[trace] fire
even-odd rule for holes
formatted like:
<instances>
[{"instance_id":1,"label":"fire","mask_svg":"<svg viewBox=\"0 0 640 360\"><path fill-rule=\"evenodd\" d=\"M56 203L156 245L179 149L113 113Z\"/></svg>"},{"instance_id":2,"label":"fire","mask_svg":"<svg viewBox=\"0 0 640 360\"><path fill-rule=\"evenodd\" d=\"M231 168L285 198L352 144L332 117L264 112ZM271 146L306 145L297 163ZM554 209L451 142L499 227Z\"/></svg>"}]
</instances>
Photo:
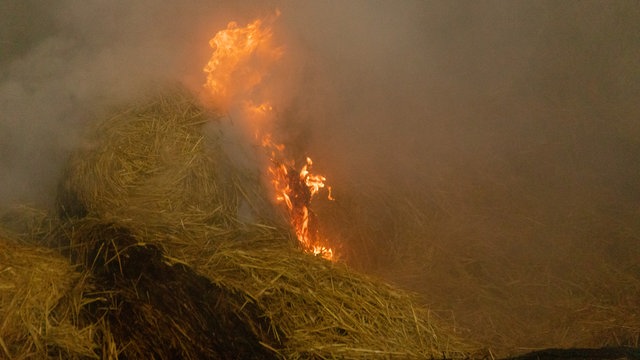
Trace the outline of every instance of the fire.
<instances>
[{"instance_id":1,"label":"fire","mask_svg":"<svg viewBox=\"0 0 640 360\"><path fill-rule=\"evenodd\" d=\"M271 65L281 57L282 49L272 45L272 30L268 27L264 27L262 19L258 19L244 27L239 27L236 22L228 23L227 29L219 31L209 42L214 51L210 60L203 70L207 75L205 86L222 107L228 107L230 103L248 93L262 82L264 76Z\"/></svg>"},{"instance_id":2,"label":"fire","mask_svg":"<svg viewBox=\"0 0 640 360\"><path fill-rule=\"evenodd\" d=\"M312 161L308 156L300 171L296 171L292 163L286 164L272 157L272 164L268 169L276 195L276 201L284 203L288 212L290 221L298 239L304 250L331 260L334 256L332 249L324 245L325 240L319 235L317 215L309 208L314 196L325 186L326 177L320 175L316 175L311 172Z\"/></svg>"},{"instance_id":3,"label":"fire","mask_svg":"<svg viewBox=\"0 0 640 360\"><path fill-rule=\"evenodd\" d=\"M256 88L262 83L270 68L283 54L282 48L273 45L271 28L266 26L263 20L258 19L243 27L234 22L230 22L225 30L219 31L210 41L210 45L213 49L212 57L204 68L207 78L204 87L222 109L227 110L232 106L240 106L242 114L256 129L256 139L269 156L271 163L267 170L275 195L275 200L286 208L290 223L303 250L330 260L334 260L334 251L319 234L317 217L310 207L311 201L325 186L326 177L311 172L313 162L308 156L300 170L296 170L295 162L287 157L285 153L286 146L274 140L273 135L266 130L266 122L274 118L274 108L268 99L255 99ZM332 200L329 187L328 198Z\"/></svg>"}]
</instances>

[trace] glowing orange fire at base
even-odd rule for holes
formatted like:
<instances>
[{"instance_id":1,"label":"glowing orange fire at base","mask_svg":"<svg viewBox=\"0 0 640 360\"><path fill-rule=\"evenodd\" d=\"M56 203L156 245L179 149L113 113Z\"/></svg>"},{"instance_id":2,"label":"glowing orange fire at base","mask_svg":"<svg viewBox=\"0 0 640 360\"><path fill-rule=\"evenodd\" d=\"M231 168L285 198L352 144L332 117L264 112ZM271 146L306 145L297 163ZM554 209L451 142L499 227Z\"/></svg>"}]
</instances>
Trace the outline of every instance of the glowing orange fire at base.
<instances>
[{"instance_id":1,"label":"glowing orange fire at base","mask_svg":"<svg viewBox=\"0 0 640 360\"><path fill-rule=\"evenodd\" d=\"M310 173L312 163L311 159L307 156L306 163L298 173L292 166L288 166L272 158L273 165L269 167L269 173L272 178L272 182L276 191L278 201L284 203L288 209L289 219L299 241L305 251L318 255L330 260L334 259L333 250L323 245L323 240L320 236L318 228L317 218L315 214L310 208L310 204L314 196L324 185L325 177L320 175L314 175Z\"/></svg>"},{"instance_id":2,"label":"glowing orange fire at base","mask_svg":"<svg viewBox=\"0 0 640 360\"><path fill-rule=\"evenodd\" d=\"M262 20L256 20L245 27L240 27L234 22L229 23L227 29L219 31L209 42L214 51L210 60L204 69L207 74L207 81L205 87L223 110L227 110L232 104L242 106L244 115L250 123L257 127L256 138L269 155L272 164L268 169L278 202L285 204L291 225L304 251L335 261L333 249L324 245L325 241L319 236L317 216L310 210L310 204L313 198L325 185L325 176L311 174L312 161L309 157L299 172L295 170L294 162L284 156L285 145L273 142L271 135L258 127L264 124L264 120L273 118L273 108L269 101L252 99L250 95L253 89L261 83L270 66L282 56L282 49L272 45L272 33L270 27L263 27Z\"/></svg>"}]
</instances>

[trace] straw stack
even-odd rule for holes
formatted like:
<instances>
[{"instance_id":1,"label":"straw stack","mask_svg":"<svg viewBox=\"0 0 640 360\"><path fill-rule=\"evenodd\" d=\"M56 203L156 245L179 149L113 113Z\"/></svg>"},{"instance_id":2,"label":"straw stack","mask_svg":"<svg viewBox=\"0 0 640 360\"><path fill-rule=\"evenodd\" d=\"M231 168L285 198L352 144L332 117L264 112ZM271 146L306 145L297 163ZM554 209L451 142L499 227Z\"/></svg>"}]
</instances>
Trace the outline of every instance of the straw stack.
<instances>
[{"instance_id":1,"label":"straw stack","mask_svg":"<svg viewBox=\"0 0 640 360\"><path fill-rule=\"evenodd\" d=\"M438 321L409 294L376 280L351 271L348 267L306 254L296 247L294 237L267 200L258 175L238 167L223 153L221 133L205 136L204 129L212 118L190 95L178 90L151 98L118 112L98 127L91 148L79 152L72 159L60 187L59 202L60 217L64 223L56 235L57 243L73 261L92 273L101 289L111 294L105 306L117 303L131 304L142 328L164 322L163 329L142 329L138 334L156 332L156 339L125 335L133 330L114 312L92 314L97 322L106 319L109 328L101 338L113 336L108 345L118 351L128 348L151 349L156 342L195 343L199 332L210 332L212 327L202 326L209 317L232 324L247 341L236 346L242 351L259 352L286 359L329 359L465 357L472 348L457 339L452 328ZM251 222L238 214L242 202L249 205ZM139 304L138 286L148 287L144 305ZM170 304L187 304L188 312L176 312ZM189 284L201 284L207 291L192 291ZM186 331L180 334L171 328L174 322ZM207 354L206 349L196 349L190 356ZM204 309L192 304L206 304L217 303ZM220 341L211 340L211 346L222 346ZM211 353L223 354L227 352L214 349ZM140 268L138 262L152 265ZM131 279L144 279L141 285Z\"/></svg>"}]
</instances>

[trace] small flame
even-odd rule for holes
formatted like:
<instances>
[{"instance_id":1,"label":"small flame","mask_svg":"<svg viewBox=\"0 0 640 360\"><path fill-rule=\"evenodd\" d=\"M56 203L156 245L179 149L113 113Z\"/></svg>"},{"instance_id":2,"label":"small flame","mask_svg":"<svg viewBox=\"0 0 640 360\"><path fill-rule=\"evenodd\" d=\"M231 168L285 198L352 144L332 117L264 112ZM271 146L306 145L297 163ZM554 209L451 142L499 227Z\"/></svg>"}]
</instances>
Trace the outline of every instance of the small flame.
<instances>
[{"instance_id":1,"label":"small flame","mask_svg":"<svg viewBox=\"0 0 640 360\"><path fill-rule=\"evenodd\" d=\"M321 244L325 241L320 237L318 229L317 217L310 209L310 204L314 197L321 189L325 187L325 177L311 173L312 160L307 156L306 163L298 173L291 165L288 166L272 158L273 164L268 170L272 178L272 183L276 192L276 200L285 204L289 214L290 221L298 239L305 251L318 255L330 260L334 260L334 254L332 249Z\"/></svg>"},{"instance_id":2,"label":"small flame","mask_svg":"<svg viewBox=\"0 0 640 360\"><path fill-rule=\"evenodd\" d=\"M245 104L245 108L251 118L265 118L270 116L273 112L273 108L269 102L264 102L258 105L254 105L254 104L249 102Z\"/></svg>"},{"instance_id":3,"label":"small flame","mask_svg":"<svg viewBox=\"0 0 640 360\"><path fill-rule=\"evenodd\" d=\"M308 188L309 187L312 196L318 193L320 189L324 188L326 179L324 176L311 174L309 170L313 164L311 158L307 157L306 160L306 165L303 166L300 172L300 177L302 181L303 179Z\"/></svg>"},{"instance_id":4,"label":"small flame","mask_svg":"<svg viewBox=\"0 0 640 360\"><path fill-rule=\"evenodd\" d=\"M233 105L242 104L243 114L257 128L255 133L257 142L268 152L272 165L267 168L275 194L276 201L285 205L292 226L298 240L305 251L334 261L334 250L324 245L326 241L319 236L317 218L310 208L311 201L325 186L326 177L311 173L312 161L308 156L300 171L295 170L294 162L285 157L285 145L274 141L272 134L261 129L266 127L265 122L274 119L274 109L270 101L263 99L256 101L254 89L264 81L270 67L283 55L282 48L274 46L272 42L272 30L260 18L243 27L239 27L236 22L230 22L225 30L220 31L208 42L214 51L210 60L204 68L207 78L204 86L222 109L227 110ZM329 199L333 200L329 186Z\"/></svg>"}]
</instances>

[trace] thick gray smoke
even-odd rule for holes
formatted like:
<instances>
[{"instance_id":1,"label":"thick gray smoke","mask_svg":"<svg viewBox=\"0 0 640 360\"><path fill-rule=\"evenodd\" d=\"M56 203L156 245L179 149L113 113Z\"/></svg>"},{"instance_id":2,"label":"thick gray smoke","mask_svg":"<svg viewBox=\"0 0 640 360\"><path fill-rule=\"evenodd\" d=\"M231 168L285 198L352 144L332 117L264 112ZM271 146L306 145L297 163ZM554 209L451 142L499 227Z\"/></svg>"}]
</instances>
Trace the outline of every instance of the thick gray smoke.
<instances>
[{"instance_id":1,"label":"thick gray smoke","mask_svg":"<svg viewBox=\"0 0 640 360\"><path fill-rule=\"evenodd\" d=\"M207 39L233 19L241 24L280 8L283 14L277 24L277 36L284 43L288 58L297 61L296 68L278 75L296 77L291 93L298 94L287 111L302 124L311 144L308 151L324 161L329 172L340 180L355 176L380 177L393 182L437 176L457 165L489 166L492 162L522 163L531 176L558 178L568 168L576 170L566 181L588 178L616 190L633 185L634 151L638 141L638 6L633 2L587 2L558 4L554 2L464 2L382 1L251 3L196 1L183 2L63 1L43 8L38 1L11 1L2 3L0 95L2 119L0 161L2 172L0 196L4 201L45 200L66 152L78 145L78 134L88 120L107 105L132 97L150 83L174 79L199 84L203 79L200 71L209 54ZM290 86L290 78L280 80Z\"/></svg>"},{"instance_id":2,"label":"thick gray smoke","mask_svg":"<svg viewBox=\"0 0 640 360\"><path fill-rule=\"evenodd\" d=\"M298 1L248 2L199 0L153 1L58 1L43 8L41 0L0 2L0 203L50 204L67 155L82 144L85 127L112 105L136 97L152 86L175 80L197 90L205 79L201 69L211 54L207 40L234 19L241 25L279 10L283 13L275 23L275 39L284 45L286 66L276 69L268 80L280 96L280 136L303 155L313 156L317 171L326 174L341 200L349 197L353 189L368 194L356 217L368 217L394 237L387 244L372 242L386 253L370 255L373 264L393 250L414 257L398 259L414 273L392 274L398 281L429 294L431 301L452 304L453 285L470 286L487 280L493 290L514 283L492 266L506 259L522 263L513 276L535 276L527 267L557 261L562 266L546 268L549 278L589 268L569 260L610 257L612 263L632 264L638 257L640 176L640 6L637 1ZM410 199L423 216L418 248L403 246L401 232L407 229L394 209L375 195ZM424 248L452 261L437 267L437 258L419 255ZM481 306L461 299L459 308ZM461 281L464 272L478 281ZM456 264L453 254L465 259ZM446 278L450 287L437 282ZM476 323L489 324L482 316Z\"/></svg>"}]
</instances>

